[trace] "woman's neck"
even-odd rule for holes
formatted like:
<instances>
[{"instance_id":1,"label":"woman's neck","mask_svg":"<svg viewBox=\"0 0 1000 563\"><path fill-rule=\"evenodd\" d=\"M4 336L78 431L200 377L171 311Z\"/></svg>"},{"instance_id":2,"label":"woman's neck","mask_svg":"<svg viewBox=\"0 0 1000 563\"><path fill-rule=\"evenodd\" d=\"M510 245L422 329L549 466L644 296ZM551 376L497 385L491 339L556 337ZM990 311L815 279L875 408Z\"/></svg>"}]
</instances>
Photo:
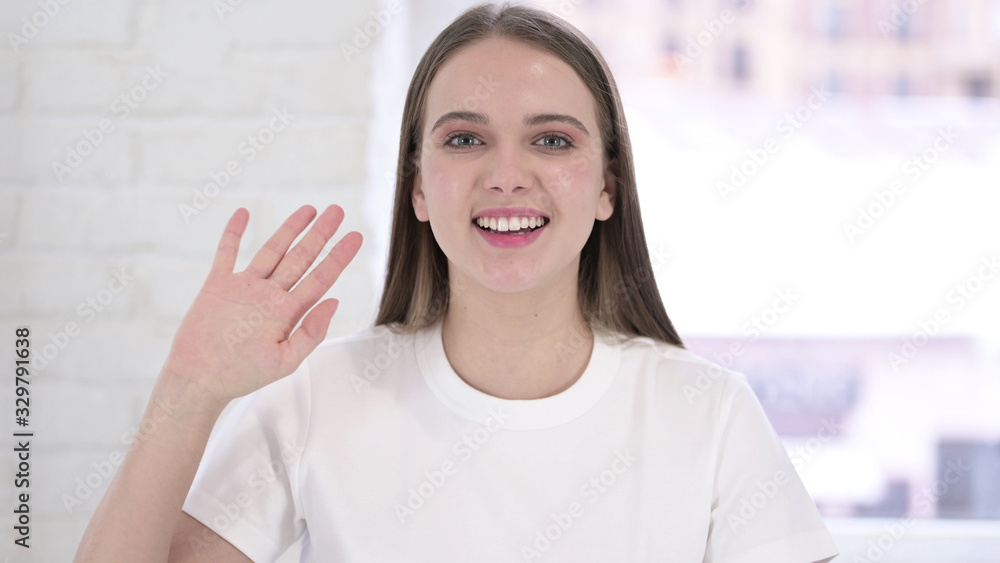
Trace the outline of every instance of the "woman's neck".
<instances>
[{"instance_id":1,"label":"woman's neck","mask_svg":"<svg viewBox=\"0 0 1000 563\"><path fill-rule=\"evenodd\" d=\"M455 372L471 386L487 394L506 399L535 399L555 395L567 389L579 379L589 362L593 345L593 334L578 307L576 279L531 292L517 293L497 293L477 285L452 282L449 306L442 326L442 337L446 355Z\"/></svg>"}]
</instances>

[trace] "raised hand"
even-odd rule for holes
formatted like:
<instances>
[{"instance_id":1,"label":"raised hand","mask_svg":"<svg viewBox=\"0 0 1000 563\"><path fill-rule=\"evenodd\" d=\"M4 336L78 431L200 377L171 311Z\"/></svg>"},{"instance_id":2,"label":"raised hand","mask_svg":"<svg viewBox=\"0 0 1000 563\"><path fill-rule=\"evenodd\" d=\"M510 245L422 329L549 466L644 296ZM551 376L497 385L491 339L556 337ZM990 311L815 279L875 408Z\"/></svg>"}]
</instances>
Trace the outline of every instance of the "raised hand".
<instances>
[{"instance_id":1,"label":"raised hand","mask_svg":"<svg viewBox=\"0 0 1000 563\"><path fill-rule=\"evenodd\" d=\"M316 216L315 207L304 206L291 215L257 253L245 271L233 273L241 239L249 219L249 212L241 207L231 217L219 244L210 273L176 333L163 375L195 385L207 399L223 405L233 399L247 394L293 372L305 358L325 337L332 317L338 306L337 299L327 299L313 307L337 279L356 254L362 243L362 234L353 231L345 235L309 275L302 277L340 226L344 216L342 208L332 204L318 218L304 237L289 251L290 244ZM305 314L300 327L293 330Z\"/></svg>"}]
</instances>

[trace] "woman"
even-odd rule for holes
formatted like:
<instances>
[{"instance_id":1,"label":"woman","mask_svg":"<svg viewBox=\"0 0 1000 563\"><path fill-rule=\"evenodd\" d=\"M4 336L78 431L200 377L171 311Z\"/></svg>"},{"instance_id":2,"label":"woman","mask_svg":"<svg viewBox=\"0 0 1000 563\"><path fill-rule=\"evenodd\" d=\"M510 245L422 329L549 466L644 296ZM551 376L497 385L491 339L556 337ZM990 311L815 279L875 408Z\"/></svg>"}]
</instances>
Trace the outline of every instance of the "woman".
<instances>
[{"instance_id":1,"label":"woman","mask_svg":"<svg viewBox=\"0 0 1000 563\"><path fill-rule=\"evenodd\" d=\"M299 281L343 220L340 207L327 208L296 248L287 249L316 213L308 206L294 213L239 274L232 272L248 213L238 209L227 225L208 280L179 329L145 416L154 418L157 404L173 405L156 429L131 449L86 532L77 560L270 561L304 533L303 554L318 561L828 561L838 552L745 379L686 352L664 310L652 277L637 201L629 142L618 92L606 64L589 41L560 19L530 8L486 5L467 11L439 35L417 67L405 102L388 273L376 325L361 333L322 342L337 301L323 300L297 323L334 282L359 249L361 235L348 232L311 274ZM213 430L228 401L248 394Z\"/></svg>"}]
</instances>

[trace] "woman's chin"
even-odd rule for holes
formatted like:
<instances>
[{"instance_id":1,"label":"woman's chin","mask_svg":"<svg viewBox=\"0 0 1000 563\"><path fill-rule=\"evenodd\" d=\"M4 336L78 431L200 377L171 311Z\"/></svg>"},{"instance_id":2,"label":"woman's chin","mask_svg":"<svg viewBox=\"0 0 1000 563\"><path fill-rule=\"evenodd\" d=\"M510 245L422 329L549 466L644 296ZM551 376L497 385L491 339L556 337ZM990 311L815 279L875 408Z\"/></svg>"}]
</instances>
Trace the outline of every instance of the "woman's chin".
<instances>
[{"instance_id":1,"label":"woman's chin","mask_svg":"<svg viewBox=\"0 0 1000 563\"><path fill-rule=\"evenodd\" d=\"M545 277L537 271L515 271L512 267L492 272L486 272L476 280L486 289L493 292L506 294L529 293L553 288L553 280Z\"/></svg>"}]
</instances>

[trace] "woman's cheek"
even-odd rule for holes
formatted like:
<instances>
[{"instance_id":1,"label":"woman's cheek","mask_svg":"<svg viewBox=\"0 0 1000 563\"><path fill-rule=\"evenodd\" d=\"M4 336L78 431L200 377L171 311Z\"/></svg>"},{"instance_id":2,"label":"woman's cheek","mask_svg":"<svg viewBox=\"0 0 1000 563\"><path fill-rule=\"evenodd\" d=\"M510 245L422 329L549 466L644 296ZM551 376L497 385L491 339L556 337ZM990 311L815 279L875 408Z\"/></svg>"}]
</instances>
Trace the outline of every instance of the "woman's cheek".
<instances>
[{"instance_id":1,"label":"woman's cheek","mask_svg":"<svg viewBox=\"0 0 1000 563\"><path fill-rule=\"evenodd\" d=\"M576 184L576 176L572 170L564 166L555 168L553 177L550 183L550 193L555 197L560 197L572 191L572 187Z\"/></svg>"},{"instance_id":2,"label":"woman's cheek","mask_svg":"<svg viewBox=\"0 0 1000 563\"><path fill-rule=\"evenodd\" d=\"M425 177L427 181L425 192L429 192L428 197L436 203L440 201L447 201L451 196L454 190L454 183L446 168L432 166L428 171Z\"/></svg>"},{"instance_id":3,"label":"woman's cheek","mask_svg":"<svg viewBox=\"0 0 1000 563\"><path fill-rule=\"evenodd\" d=\"M561 166L554 170L552 181L548 184L551 186L550 191L553 196L560 197L572 194L577 194L589 192L585 187L599 185L599 178L595 171L588 168L584 169L578 169L571 162L567 165Z\"/></svg>"},{"instance_id":4,"label":"woman's cheek","mask_svg":"<svg viewBox=\"0 0 1000 563\"><path fill-rule=\"evenodd\" d=\"M430 177L435 183L435 187L440 191L447 194L447 197L452 197L457 194L473 185L473 180L475 176L474 172L468 164L452 161L439 161L433 165L430 173Z\"/></svg>"}]
</instances>

